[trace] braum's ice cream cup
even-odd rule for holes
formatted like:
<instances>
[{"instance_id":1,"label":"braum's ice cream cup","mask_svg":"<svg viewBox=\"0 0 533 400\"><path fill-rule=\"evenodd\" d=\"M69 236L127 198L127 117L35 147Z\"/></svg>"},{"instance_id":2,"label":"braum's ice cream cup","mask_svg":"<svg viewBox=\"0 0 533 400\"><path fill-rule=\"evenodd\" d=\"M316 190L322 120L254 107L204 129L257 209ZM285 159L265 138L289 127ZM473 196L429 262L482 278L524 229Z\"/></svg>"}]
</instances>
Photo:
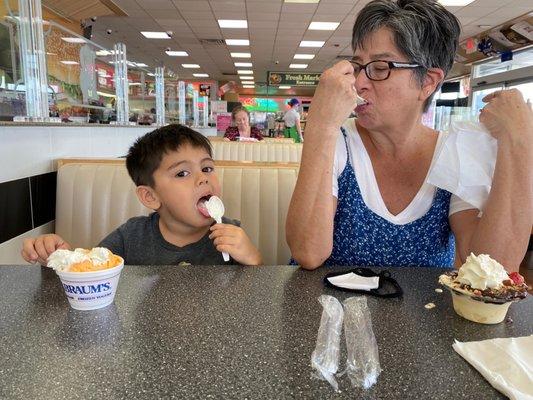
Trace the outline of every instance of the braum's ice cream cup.
<instances>
[{"instance_id":1,"label":"braum's ice cream cup","mask_svg":"<svg viewBox=\"0 0 533 400\"><path fill-rule=\"evenodd\" d=\"M508 310L512 302L498 303L491 303L475 300L470 295L457 293L452 290L452 300L454 309L457 314L464 318L477 323L488 324L496 324L502 322L505 318Z\"/></svg>"},{"instance_id":2,"label":"braum's ice cream cup","mask_svg":"<svg viewBox=\"0 0 533 400\"><path fill-rule=\"evenodd\" d=\"M113 302L118 285L120 275L124 265L124 260L121 258L121 263L115 267L96 271L86 272L70 272L55 270L60 278L67 298L71 307L78 310L93 310L105 307Z\"/></svg>"}]
</instances>

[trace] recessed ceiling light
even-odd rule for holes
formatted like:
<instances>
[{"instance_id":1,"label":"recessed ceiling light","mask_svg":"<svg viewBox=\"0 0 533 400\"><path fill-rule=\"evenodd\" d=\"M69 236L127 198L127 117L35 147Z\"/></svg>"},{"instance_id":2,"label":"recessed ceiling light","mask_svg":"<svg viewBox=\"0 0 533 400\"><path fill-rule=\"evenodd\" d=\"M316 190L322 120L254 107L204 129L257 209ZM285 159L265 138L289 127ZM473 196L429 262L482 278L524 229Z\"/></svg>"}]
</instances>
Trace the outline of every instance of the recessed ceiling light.
<instances>
[{"instance_id":1,"label":"recessed ceiling light","mask_svg":"<svg viewBox=\"0 0 533 400\"><path fill-rule=\"evenodd\" d=\"M193 76L196 77L209 77L209 75L205 73L194 73Z\"/></svg>"},{"instance_id":2,"label":"recessed ceiling light","mask_svg":"<svg viewBox=\"0 0 533 400\"><path fill-rule=\"evenodd\" d=\"M294 57L294 59L312 59L316 56L312 54L295 54Z\"/></svg>"},{"instance_id":3,"label":"recessed ceiling light","mask_svg":"<svg viewBox=\"0 0 533 400\"><path fill-rule=\"evenodd\" d=\"M243 75L238 77L242 80L254 80L254 77L251 75Z\"/></svg>"},{"instance_id":4,"label":"recessed ceiling light","mask_svg":"<svg viewBox=\"0 0 533 400\"><path fill-rule=\"evenodd\" d=\"M253 71L251 70L237 70L237 72L240 76L241 74L244 75L248 75L253 74Z\"/></svg>"},{"instance_id":5,"label":"recessed ceiling light","mask_svg":"<svg viewBox=\"0 0 533 400\"><path fill-rule=\"evenodd\" d=\"M279 85L279 89L291 89L291 86L281 85L280 87Z\"/></svg>"},{"instance_id":6,"label":"recessed ceiling light","mask_svg":"<svg viewBox=\"0 0 533 400\"><path fill-rule=\"evenodd\" d=\"M296 69L304 69L308 67L308 64L291 64L290 63L289 68Z\"/></svg>"},{"instance_id":7,"label":"recessed ceiling light","mask_svg":"<svg viewBox=\"0 0 533 400\"><path fill-rule=\"evenodd\" d=\"M319 3L320 0L285 0L285 3L310 3L314 4L315 3Z\"/></svg>"},{"instance_id":8,"label":"recessed ceiling light","mask_svg":"<svg viewBox=\"0 0 533 400\"><path fill-rule=\"evenodd\" d=\"M218 20L218 23L221 28L247 28L248 26L247 21L245 20Z\"/></svg>"},{"instance_id":9,"label":"recessed ceiling light","mask_svg":"<svg viewBox=\"0 0 533 400\"><path fill-rule=\"evenodd\" d=\"M148 76L155 77L155 74L153 73L147 73Z\"/></svg>"},{"instance_id":10,"label":"recessed ceiling light","mask_svg":"<svg viewBox=\"0 0 533 400\"><path fill-rule=\"evenodd\" d=\"M200 68L200 65L196 64L181 64L183 68L197 69Z\"/></svg>"},{"instance_id":11,"label":"recessed ceiling light","mask_svg":"<svg viewBox=\"0 0 533 400\"><path fill-rule=\"evenodd\" d=\"M251 53L243 53L233 52L229 54L232 56L230 57L237 58L251 58Z\"/></svg>"},{"instance_id":12,"label":"recessed ceiling light","mask_svg":"<svg viewBox=\"0 0 533 400\"><path fill-rule=\"evenodd\" d=\"M163 32L145 31L141 31L141 34L147 38L150 39L169 39L171 38L168 34L167 32Z\"/></svg>"},{"instance_id":13,"label":"recessed ceiling light","mask_svg":"<svg viewBox=\"0 0 533 400\"><path fill-rule=\"evenodd\" d=\"M300 43L300 47L322 47L325 43L325 41L301 41Z\"/></svg>"},{"instance_id":14,"label":"recessed ceiling light","mask_svg":"<svg viewBox=\"0 0 533 400\"><path fill-rule=\"evenodd\" d=\"M188 53L185 51L174 51L168 50L164 52L169 56L179 57L188 56Z\"/></svg>"},{"instance_id":15,"label":"recessed ceiling light","mask_svg":"<svg viewBox=\"0 0 533 400\"><path fill-rule=\"evenodd\" d=\"M62 60L64 61L59 61L62 63L66 65L78 65L79 63L75 61L74 61Z\"/></svg>"},{"instance_id":16,"label":"recessed ceiling light","mask_svg":"<svg viewBox=\"0 0 533 400\"><path fill-rule=\"evenodd\" d=\"M444 6L465 6L473 2L475 0L439 0L439 3Z\"/></svg>"},{"instance_id":17,"label":"recessed ceiling light","mask_svg":"<svg viewBox=\"0 0 533 400\"><path fill-rule=\"evenodd\" d=\"M252 85L244 85L241 87L246 88L253 88L256 86Z\"/></svg>"},{"instance_id":18,"label":"recessed ceiling light","mask_svg":"<svg viewBox=\"0 0 533 400\"><path fill-rule=\"evenodd\" d=\"M85 43L86 41L85 39L76 37L61 37L62 40L69 43Z\"/></svg>"},{"instance_id":19,"label":"recessed ceiling light","mask_svg":"<svg viewBox=\"0 0 533 400\"><path fill-rule=\"evenodd\" d=\"M249 40L245 39L226 39L225 41L227 45L234 46L249 46Z\"/></svg>"},{"instance_id":20,"label":"recessed ceiling light","mask_svg":"<svg viewBox=\"0 0 533 400\"><path fill-rule=\"evenodd\" d=\"M133 65L137 67L147 67L148 65L144 63L138 63L134 62Z\"/></svg>"},{"instance_id":21,"label":"recessed ceiling light","mask_svg":"<svg viewBox=\"0 0 533 400\"><path fill-rule=\"evenodd\" d=\"M234 63L235 67L252 67L252 63L250 62L238 62Z\"/></svg>"},{"instance_id":22,"label":"recessed ceiling light","mask_svg":"<svg viewBox=\"0 0 533 400\"><path fill-rule=\"evenodd\" d=\"M311 22L308 29L311 30L322 30L331 31L335 30L339 26L340 22Z\"/></svg>"}]
</instances>

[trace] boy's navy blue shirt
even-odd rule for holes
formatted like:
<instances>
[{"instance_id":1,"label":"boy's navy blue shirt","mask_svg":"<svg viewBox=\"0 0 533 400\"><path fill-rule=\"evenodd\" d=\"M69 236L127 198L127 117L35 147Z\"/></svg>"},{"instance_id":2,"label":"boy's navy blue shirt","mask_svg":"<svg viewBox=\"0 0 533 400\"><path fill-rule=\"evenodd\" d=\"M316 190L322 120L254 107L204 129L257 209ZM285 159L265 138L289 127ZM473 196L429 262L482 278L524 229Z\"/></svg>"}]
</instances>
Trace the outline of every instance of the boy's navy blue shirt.
<instances>
[{"instance_id":1,"label":"boy's navy blue shirt","mask_svg":"<svg viewBox=\"0 0 533 400\"><path fill-rule=\"evenodd\" d=\"M104 247L121 256L127 265L177 265L181 263L189 263L195 265L218 265L225 264L222 253L216 250L213 241L209 238L210 230L198 241L182 247L177 246L166 241L159 228L159 214L155 212L147 216L141 216L132 218L111 233L100 242L99 247ZM223 223L240 226L240 221L223 218ZM237 264L231 257L228 264Z\"/></svg>"}]
</instances>

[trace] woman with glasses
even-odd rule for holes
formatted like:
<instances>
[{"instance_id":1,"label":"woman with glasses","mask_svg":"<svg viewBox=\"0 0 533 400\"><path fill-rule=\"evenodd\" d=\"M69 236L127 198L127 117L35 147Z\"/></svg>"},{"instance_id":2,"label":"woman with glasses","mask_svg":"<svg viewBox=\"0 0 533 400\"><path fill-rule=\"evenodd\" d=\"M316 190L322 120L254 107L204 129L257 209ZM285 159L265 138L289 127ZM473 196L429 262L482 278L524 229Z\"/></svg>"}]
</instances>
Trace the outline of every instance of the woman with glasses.
<instances>
[{"instance_id":1,"label":"woman with glasses","mask_svg":"<svg viewBox=\"0 0 533 400\"><path fill-rule=\"evenodd\" d=\"M460 26L454 15L433 0L373 0L361 10L354 24L352 41L353 55L351 62L342 61L323 73L309 112L300 170L287 219L287 238L294 260L304 268L313 269L323 265L407 266L452 267L456 252L462 261L471 253L487 253L504 265L509 271L517 270L527 248L533 217L533 117L519 93L513 90L491 94L485 99L487 103L479 119L498 141L497 160L491 190L482 213L464 200L425 181L446 135L424 126L420 119L452 66L460 33ZM357 118L345 120L355 108Z\"/></svg>"}]
</instances>

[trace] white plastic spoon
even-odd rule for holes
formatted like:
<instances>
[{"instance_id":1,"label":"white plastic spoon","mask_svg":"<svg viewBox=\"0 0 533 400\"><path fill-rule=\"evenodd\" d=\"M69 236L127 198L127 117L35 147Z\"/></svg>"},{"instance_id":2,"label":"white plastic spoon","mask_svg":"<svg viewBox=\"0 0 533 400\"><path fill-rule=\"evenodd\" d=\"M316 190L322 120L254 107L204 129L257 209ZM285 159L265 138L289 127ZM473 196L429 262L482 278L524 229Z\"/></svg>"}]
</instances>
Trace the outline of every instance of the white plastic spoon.
<instances>
[{"instance_id":1,"label":"white plastic spoon","mask_svg":"<svg viewBox=\"0 0 533 400\"><path fill-rule=\"evenodd\" d=\"M222 201L219 197L213 195L205 202L205 206L210 216L218 223L222 223L222 216L224 215L225 211L224 205ZM222 252L223 258L225 262L229 261L229 254L226 252Z\"/></svg>"}]
</instances>

